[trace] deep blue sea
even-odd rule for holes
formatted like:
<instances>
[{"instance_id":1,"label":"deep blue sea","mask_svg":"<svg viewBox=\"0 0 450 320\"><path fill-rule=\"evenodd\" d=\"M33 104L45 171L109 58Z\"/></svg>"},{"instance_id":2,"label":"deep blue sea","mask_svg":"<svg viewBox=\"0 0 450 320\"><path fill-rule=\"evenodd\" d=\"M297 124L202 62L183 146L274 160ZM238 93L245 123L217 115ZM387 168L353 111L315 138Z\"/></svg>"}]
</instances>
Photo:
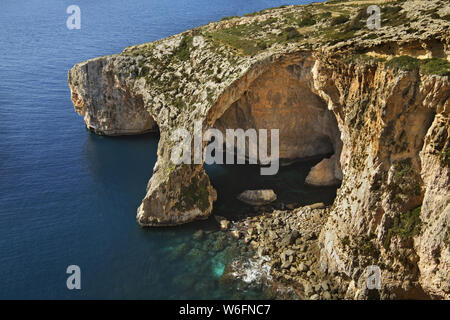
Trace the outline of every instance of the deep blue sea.
<instances>
[{"instance_id":1,"label":"deep blue sea","mask_svg":"<svg viewBox=\"0 0 450 320\"><path fill-rule=\"evenodd\" d=\"M74 112L67 83L67 72L75 63L98 56L117 53L127 46L156 40L227 16L240 15L284 4L298 4L312 1L262 0L95 0L1 0L0 5L0 299L10 298L65 299L78 298L119 299L239 298L244 296L221 289L219 279L230 252L223 254L219 245L213 253L208 252L208 244L192 238L197 230L215 231L216 226L211 220L176 228L141 229L135 221L136 209L142 199L156 159L158 136L152 134L133 137L102 137L92 134L85 129L83 119ZM288 183L293 197L305 198L303 189L295 189L295 181L304 177L304 172L293 170L273 178L272 182L277 184ZM244 188L238 181L225 180L226 168L208 168L216 184L234 191ZM66 8L73 3L81 7L81 30L68 30L66 26ZM66 267L77 264L81 269L81 290L68 290L66 286ZM225 211L227 202L222 196L216 209ZM223 236L212 232L207 241L211 243ZM256 291L244 297L263 297Z\"/></svg>"}]
</instances>

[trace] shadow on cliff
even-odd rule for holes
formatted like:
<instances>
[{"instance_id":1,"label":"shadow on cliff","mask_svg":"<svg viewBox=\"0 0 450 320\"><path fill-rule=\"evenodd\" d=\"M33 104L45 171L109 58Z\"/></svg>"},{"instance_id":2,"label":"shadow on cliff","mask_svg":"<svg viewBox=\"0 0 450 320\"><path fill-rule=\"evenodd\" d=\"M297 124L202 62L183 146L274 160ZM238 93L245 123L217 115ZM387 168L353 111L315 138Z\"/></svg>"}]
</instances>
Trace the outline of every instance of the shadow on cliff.
<instances>
[{"instance_id":1,"label":"shadow on cliff","mask_svg":"<svg viewBox=\"0 0 450 320\"><path fill-rule=\"evenodd\" d=\"M243 165L204 165L205 170L210 178L212 184L217 191L218 195L218 199L214 204L213 214L223 216L232 219L239 219L244 217L273 211L275 209L283 210L290 209L315 203L322 202L327 205L331 205L335 198L338 185L334 186L316 187L305 184L305 180L311 168L321 161L325 157L321 156L317 156L312 158L300 160L290 165L281 167L276 175L266 176L260 174L260 166L247 164ZM240 193L246 190L255 190L258 189L273 189L277 196L276 201L264 206L250 206L238 200L237 197Z\"/></svg>"}]
</instances>

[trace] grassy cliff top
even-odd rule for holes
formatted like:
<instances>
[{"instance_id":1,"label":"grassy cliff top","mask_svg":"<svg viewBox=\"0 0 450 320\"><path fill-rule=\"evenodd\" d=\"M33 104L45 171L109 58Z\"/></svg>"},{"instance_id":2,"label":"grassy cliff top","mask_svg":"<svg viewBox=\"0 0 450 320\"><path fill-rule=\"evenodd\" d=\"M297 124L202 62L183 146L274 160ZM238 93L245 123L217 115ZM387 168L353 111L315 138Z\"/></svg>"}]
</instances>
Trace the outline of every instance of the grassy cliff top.
<instances>
[{"instance_id":1,"label":"grassy cliff top","mask_svg":"<svg viewBox=\"0 0 450 320\"><path fill-rule=\"evenodd\" d=\"M268 9L238 17L239 16L226 17L217 22L212 22L207 25L193 29L183 42L179 54L179 58L187 57L186 53L194 35L202 35L214 46L228 48L232 53L242 56L254 56L260 53L271 49L275 50L281 47L294 47L308 49L327 46L363 45L380 43L386 41L407 41L414 38L424 39L442 33L448 34L450 23L450 6L446 0L403 0L391 1L381 0L363 1L341 0L332 0L322 3L314 3L306 5L294 5ZM371 5L378 5L381 10L381 28L372 30L367 27L367 20L369 16L366 9ZM153 45L145 44L126 48L124 53L134 55L144 54Z\"/></svg>"}]
</instances>

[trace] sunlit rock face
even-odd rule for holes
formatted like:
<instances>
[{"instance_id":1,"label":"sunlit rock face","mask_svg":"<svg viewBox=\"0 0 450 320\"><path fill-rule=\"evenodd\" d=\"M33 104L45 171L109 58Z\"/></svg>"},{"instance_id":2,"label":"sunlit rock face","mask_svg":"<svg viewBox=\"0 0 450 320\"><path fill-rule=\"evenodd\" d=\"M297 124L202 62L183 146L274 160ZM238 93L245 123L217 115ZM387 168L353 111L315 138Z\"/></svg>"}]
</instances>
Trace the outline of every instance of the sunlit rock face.
<instances>
[{"instance_id":1,"label":"sunlit rock face","mask_svg":"<svg viewBox=\"0 0 450 320\"><path fill-rule=\"evenodd\" d=\"M325 158L312 168L306 178L305 183L310 185L317 186L328 186L337 185L341 182L342 178L342 174L339 163L339 162L335 153L331 158Z\"/></svg>"},{"instance_id":2,"label":"sunlit rock face","mask_svg":"<svg viewBox=\"0 0 450 320\"><path fill-rule=\"evenodd\" d=\"M435 76L409 71L393 70L382 62L346 65L339 56L335 59L319 60L313 70L315 88L328 104L336 115L343 143L340 163L343 173L343 182L334 203L334 208L321 233L320 239L322 268L330 273L341 272L353 279L347 297L356 298L367 295L363 273L368 263L385 264L396 267L397 271L385 271L383 278L386 297L407 298L424 298L426 292L433 297L449 297L450 255L448 242L450 217L449 204L449 164L447 155L449 144L449 99L450 85L447 77Z\"/></svg>"},{"instance_id":3,"label":"sunlit rock face","mask_svg":"<svg viewBox=\"0 0 450 320\"><path fill-rule=\"evenodd\" d=\"M145 108L142 96L133 94L126 83L126 79L129 75L116 72L125 66L127 60L119 56L109 56L93 59L79 64L69 72L68 77L69 84L71 91L71 98L75 108L76 112L84 117L85 124L88 129L98 134L111 136L118 135L131 135L144 133L158 130L156 123L150 114Z\"/></svg>"}]
</instances>

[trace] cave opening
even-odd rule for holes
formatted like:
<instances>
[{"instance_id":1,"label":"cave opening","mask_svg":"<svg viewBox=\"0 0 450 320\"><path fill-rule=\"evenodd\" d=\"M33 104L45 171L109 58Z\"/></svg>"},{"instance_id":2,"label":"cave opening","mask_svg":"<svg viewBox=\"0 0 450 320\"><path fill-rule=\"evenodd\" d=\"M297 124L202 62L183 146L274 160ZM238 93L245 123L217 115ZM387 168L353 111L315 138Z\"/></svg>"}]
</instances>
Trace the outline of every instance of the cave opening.
<instances>
[{"instance_id":1,"label":"cave opening","mask_svg":"<svg viewBox=\"0 0 450 320\"><path fill-rule=\"evenodd\" d=\"M272 211L276 209L285 210L320 202L326 205L333 204L342 176L339 160L342 147L338 125L335 116L327 107L325 101L312 90L312 69L315 61L310 57L294 61L280 61L270 66L242 90L242 94L221 112L214 122L214 127L224 133L227 129L257 129L279 129L279 159L280 167L276 175L260 175L260 164L223 164L203 165L219 197L214 204L214 214L234 219ZM272 189L277 196L277 200L263 205L249 205L237 199L238 195L246 190L259 190L261 189Z\"/></svg>"}]
</instances>

